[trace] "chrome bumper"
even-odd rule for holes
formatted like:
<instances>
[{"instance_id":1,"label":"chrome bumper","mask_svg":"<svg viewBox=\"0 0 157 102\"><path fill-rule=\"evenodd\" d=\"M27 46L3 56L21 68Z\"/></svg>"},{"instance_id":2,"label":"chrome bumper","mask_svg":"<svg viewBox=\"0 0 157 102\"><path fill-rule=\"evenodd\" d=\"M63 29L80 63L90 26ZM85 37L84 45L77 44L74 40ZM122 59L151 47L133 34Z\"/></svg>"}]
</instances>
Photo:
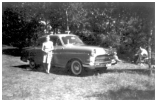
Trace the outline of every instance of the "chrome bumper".
<instances>
[{"instance_id":1,"label":"chrome bumper","mask_svg":"<svg viewBox=\"0 0 157 102\"><path fill-rule=\"evenodd\" d=\"M83 64L83 67L86 67L90 69L94 69L99 68L108 67L112 65L114 65L118 62L115 60L111 60L113 61L109 61L101 63L94 63L93 65L87 64Z\"/></svg>"}]
</instances>

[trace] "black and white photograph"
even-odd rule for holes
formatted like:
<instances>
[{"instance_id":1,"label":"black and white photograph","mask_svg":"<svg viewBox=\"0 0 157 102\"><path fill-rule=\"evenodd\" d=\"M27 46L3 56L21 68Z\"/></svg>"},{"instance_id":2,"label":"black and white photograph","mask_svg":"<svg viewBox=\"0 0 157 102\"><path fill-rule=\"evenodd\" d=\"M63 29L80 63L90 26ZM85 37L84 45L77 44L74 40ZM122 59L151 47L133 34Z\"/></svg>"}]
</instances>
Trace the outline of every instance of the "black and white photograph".
<instances>
[{"instance_id":1,"label":"black and white photograph","mask_svg":"<svg viewBox=\"0 0 157 102\"><path fill-rule=\"evenodd\" d=\"M2 69L2 100L155 100L155 2L147 1L149 2L106 2L104 1L100 2L94 1L96 2L64 2L53 1L45 2L13 2L2 2L2 58Z\"/></svg>"}]
</instances>

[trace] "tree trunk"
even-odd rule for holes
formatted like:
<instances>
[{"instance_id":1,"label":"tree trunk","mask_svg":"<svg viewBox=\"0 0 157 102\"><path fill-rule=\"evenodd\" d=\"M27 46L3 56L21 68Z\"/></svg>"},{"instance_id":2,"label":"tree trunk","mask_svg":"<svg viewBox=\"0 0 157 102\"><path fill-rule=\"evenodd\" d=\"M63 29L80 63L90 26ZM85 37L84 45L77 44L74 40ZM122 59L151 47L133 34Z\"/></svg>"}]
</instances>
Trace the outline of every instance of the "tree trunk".
<instances>
[{"instance_id":1,"label":"tree trunk","mask_svg":"<svg viewBox=\"0 0 157 102\"><path fill-rule=\"evenodd\" d=\"M150 76L152 74L151 61L151 39L152 41L151 37L152 39L152 34L153 30L151 30L148 41L148 59L149 57L148 64L150 72Z\"/></svg>"}]
</instances>

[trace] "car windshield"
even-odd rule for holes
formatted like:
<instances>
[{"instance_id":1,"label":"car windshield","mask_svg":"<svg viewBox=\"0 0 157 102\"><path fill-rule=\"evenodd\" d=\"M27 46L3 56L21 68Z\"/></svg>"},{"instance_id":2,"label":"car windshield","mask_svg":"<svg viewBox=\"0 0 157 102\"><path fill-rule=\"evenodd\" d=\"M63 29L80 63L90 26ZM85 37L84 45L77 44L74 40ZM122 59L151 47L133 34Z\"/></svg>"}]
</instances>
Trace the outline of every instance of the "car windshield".
<instances>
[{"instance_id":1,"label":"car windshield","mask_svg":"<svg viewBox=\"0 0 157 102\"><path fill-rule=\"evenodd\" d=\"M62 37L63 43L66 45L67 44L80 45L84 45L84 44L80 39L79 37L75 36L64 36L66 37Z\"/></svg>"}]
</instances>

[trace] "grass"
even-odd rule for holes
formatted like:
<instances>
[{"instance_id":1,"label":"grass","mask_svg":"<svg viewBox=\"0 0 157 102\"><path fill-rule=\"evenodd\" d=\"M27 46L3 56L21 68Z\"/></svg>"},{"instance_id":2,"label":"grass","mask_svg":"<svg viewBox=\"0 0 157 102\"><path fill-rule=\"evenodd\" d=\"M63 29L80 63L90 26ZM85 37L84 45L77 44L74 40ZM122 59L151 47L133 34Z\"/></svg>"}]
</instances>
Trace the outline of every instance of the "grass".
<instances>
[{"instance_id":1,"label":"grass","mask_svg":"<svg viewBox=\"0 0 157 102\"><path fill-rule=\"evenodd\" d=\"M3 54L2 57L2 99L5 100L54 100L52 99L59 100L71 100L75 99L94 100L155 100L155 77L154 72L150 77L149 72L149 70L147 70L147 66L141 66L128 63L120 63L114 66L110 67L109 67L107 71L100 74L96 72L90 70L83 76L76 77L69 74L65 71L57 68L53 68L51 71L51 74L47 74L41 71L36 71L26 70L29 64L21 62L19 57L18 56L14 56Z\"/></svg>"},{"instance_id":2,"label":"grass","mask_svg":"<svg viewBox=\"0 0 157 102\"><path fill-rule=\"evenodd\" d=\"M155 84L154 81L154 79L144 75L140 75L135 73L130 74L125 72L124 73L116 74L105 75L104 77L102 77L103 79L100 79L99 77L98 85L99 83L99 87L96 91L95 89L96 92L92 93L93 94L87 96L88 98L93 97L95 97L97 99L110 99L115 100L120 99L120 100L124 99L128 100L127 99L131 100L134 99L141 99L139 100L146 99L155 99L155 89L153 88ZM105 77L106 80L104 80L104 78Z\"/></svg>"}]
</instances>

